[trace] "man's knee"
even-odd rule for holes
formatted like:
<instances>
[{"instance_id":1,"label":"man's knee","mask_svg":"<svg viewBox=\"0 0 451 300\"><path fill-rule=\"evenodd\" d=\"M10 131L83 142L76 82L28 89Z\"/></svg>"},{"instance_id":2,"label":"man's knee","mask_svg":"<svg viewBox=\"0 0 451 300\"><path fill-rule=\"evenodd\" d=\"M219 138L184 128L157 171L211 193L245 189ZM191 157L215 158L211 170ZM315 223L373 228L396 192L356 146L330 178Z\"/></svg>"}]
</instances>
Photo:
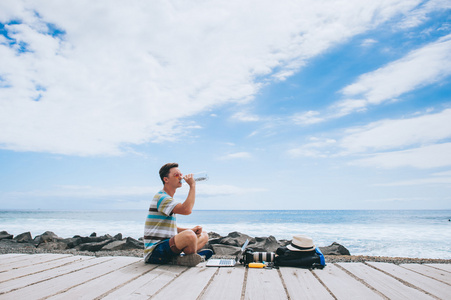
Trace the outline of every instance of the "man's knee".
<instances>
[{"instance_id":1,"label":"man's knee","mask_svg":"<svg viewBox=\"0 0 451 300\"><path fill-rule=\"evenodd\" d=\"M175 245L176 243L178 249L184 249L184 248L192 246L197 243L197 237L195 233L191 230L185 230L175 236Z\"/></svg>"},{"instance_id":2,"label":"man's knee","mask_svg":"<svg viewBox=\"0 0 451 300\"><path fill-rule=\"evenodd\" d=\"M188 241L192 243L198 242L197 241L197 236L195 232L189 229L182 232L184 234L184 238Z\"/></svg>"}]
</instances>

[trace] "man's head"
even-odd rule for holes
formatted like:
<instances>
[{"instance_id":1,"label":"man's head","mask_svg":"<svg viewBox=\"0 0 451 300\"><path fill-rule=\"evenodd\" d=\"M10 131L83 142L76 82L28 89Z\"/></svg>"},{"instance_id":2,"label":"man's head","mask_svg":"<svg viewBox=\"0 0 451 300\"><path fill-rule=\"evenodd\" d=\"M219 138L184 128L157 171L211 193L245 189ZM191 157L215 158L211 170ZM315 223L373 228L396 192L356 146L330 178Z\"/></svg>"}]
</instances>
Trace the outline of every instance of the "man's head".
<instances>
[{"instance_id":1,"label":"man's head","mask_svg":"<svg viewBox=\"0 0 451 300\"><path fill-rule=\"evenodd\" d=\"M165 183L164 177L169 178L170 172L171 174L171 169L176 168L178 168L178 163L168 163L164 165L160 168L159 175L160 173L160 179L162 180L163 186Z\"/></svg>"}]
</instances>

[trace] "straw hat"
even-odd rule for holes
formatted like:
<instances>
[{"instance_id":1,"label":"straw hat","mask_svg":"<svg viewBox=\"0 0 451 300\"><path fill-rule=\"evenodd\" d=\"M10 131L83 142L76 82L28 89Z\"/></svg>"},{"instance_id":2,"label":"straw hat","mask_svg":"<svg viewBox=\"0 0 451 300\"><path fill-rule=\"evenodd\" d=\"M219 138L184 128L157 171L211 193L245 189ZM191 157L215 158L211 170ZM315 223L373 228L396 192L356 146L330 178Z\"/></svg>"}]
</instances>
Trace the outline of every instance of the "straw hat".
<instances>
[{"instance_id":1,"label":"straw hat","mask_svg":"<svg viewBox=\"0 0 451 300\"><path fill-rule=\"evenodd\" d=\"M287 246L288 249L292 251L310 251L315 250L315 246L313 242L312 238L309 237L304 235L295 235L292 240L290 244L290 245Z\"/></svg>"}]
</instances>

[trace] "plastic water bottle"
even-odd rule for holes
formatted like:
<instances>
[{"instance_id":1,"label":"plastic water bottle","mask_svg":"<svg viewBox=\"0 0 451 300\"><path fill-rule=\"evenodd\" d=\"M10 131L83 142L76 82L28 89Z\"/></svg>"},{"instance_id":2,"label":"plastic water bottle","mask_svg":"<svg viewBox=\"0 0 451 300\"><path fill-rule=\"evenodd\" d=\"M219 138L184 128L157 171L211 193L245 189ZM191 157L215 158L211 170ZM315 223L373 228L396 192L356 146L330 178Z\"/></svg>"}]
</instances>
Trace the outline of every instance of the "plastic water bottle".
<instances>
[{"instance_id":1,"label":"plastic water bottle","mask_svg":"<svg viewBox=\"0 0 451 300\"><path fill-rule=\"evenodd\" d=\"M197 172L199 173L195 173L194 172L193 177L196 182L204 181L207 181L209 178L207 172ZM182 183L186 183L187 182L183 179L182 178Z\"/></svg>"}]
</instances>

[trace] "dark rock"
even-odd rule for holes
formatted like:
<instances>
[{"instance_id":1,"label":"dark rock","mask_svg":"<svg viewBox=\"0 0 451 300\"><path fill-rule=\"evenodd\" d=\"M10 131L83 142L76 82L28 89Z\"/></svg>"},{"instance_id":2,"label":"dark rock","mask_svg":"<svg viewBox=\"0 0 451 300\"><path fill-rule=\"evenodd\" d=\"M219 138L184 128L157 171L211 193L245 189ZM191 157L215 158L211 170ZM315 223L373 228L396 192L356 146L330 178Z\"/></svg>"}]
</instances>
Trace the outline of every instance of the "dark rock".
<instances>
[{"instance_id":1,"label":"dark rock","mask_svg":"<svg viewBox=\"0 0 451 300\"><path fill-rule=\"evenodd\" d=\"M0 249L34 249L36 248L33 244L29 243L18 243L17 241L10 239L2 239L4 240L0 240Z\"/></svg>"},{"instance_id":2,"label":"dark rock","mask_svg":"<svg viewBox=\"0 0 451 300\"><path fill-rule=\"evenodd\" d=\"M120 233L119 233L113 237L115 240L122 240L123 238L122 234Z\"/></svg>"},{"instance_id":3,"label":"dark rock","mask_svg":"<svg viewBox=\"0 0 451 300\"><path fill-rule=\"evenodd\" d=\"M212 244L211 247L215 254L215 255L222 256L236 256L240 251L241 249L242 248L229 245L216 244Z\"/></svg>"},{"instance_id":4,"label":"dark rock","mask_svg":"<svg viewBox=\"0 0 451 300\"><path fill-rule=\"evenodd\" d=\"M12 235L5 231L1 231L0 234L0 240L7 239L13 239L13 235Z\"/></svg>"},{"instance_id":5,"label":"dark rock","mask_svg":"<svg viewBox=\"0 0 451 300\"><path fill-rule=\"evenodd\" d=\"M129 238L122 240L118 241L118 240L112 242L104 246L101 250L105 250L109 251L114 250L123 250L138 249L142 249L144 248L144 244L134 239L129 237Z\"/></svg>"},{"instance_id":6,"label":"dark rock","mask_svg":"<svg viewBox=\"0 0 451 300\"><path fill-rule=\"evenodd\" d=\"M241 247L245 242L248 238L250 243L255 243L255 239L245 234L243 234L239 232L234 232L227 234L229 235L219 240L220 244L233 246L237 247Z\"/></svg>"},{"instance_id":7,"label":"dark rock","mask_svg":"<svg viewBox=\"0 0 451 300\"><path fill-rule=\"evenodd\" d=\"M90 237L96 237L97 236L96 232L92 232L94 233L91 233Z\"/></svg>"},{"instance_id":8,"label":"dark rock","mask_svg":"<svg viewBox=\"0 0 451 300\"><path fill-rule=\"evenodd\" d=\"M131 246L129 247L134 247L134 249L143 249L144 247L144 243L130 237L127 237L126 242L127 242L127 245Z\"/></svg>"},{"instance_id":9,"label":"dark rock","mask_svg":"<svg viewBox=\"0 0 451 300\"><path fill-rule=\"evenodd\" d=\"M50 231L47 231L41 235L36 236L33 241L33 245L34 243L37 247L38 246L43 243L45 243L57 241L63 239L59 237L54 233Z\"/></svg>"},{"instance_id":10,"label":"dark rock","mask_svg":"<svg viewBox=\"0 0 451 300\"><path fill-rule=\"evenodd\" d=\"M208 233L209 239L214 239L221 238L223 237L219 234L215 232L210 232Z\"/></svg>"},{"instance_id":11,"label":"dark rock","mask_svg":"<svg viewBox=\"0 0 451 300\"><path fill-rule=\"evenodd\" d=\"M95 237L88 237L84 236L86 237L80 236L82 237L78 237L81 239L81 244L88 243L100 242L104 240L103 239Z\"/></svg>"},{"instance_id":12,"label":"dark rock","mask_svg":"<svg viewBox=\"0 0 451 300\"><path fill-rule=\"evenodd\" d=\"M276 252L277 248L281 246L273 235L268 237L256 237L255 239L255 243L249 244L248 248L252 248L253 252Z\"/></svg>"},{"instance_id":13,"label":"dark rock","mask_svg":"<svg viewBox=\"0 0 451 300\"><path fill-rule=\"evenodd\" d=\"M224 238L222 237L218 238L215 238L209 239L208 244L221 244L221 240Z\"/></svg>"},{"instance_id":14,"label":"dark rock","mask_svg":"<svg viewBox=\"0 0 451 300\"><path fill-rule=\"evenodd\" d=\"M126 240L116 240L112 242L107 244L100 249L103 251L109 251L122 250L126 250L129 248L126 248Z\"/></svg>"},{"instance_id":15,"label":"dark rock","mask_svg":"<svg viewBox=\"0 0 451 300\"><path fill-rule=\"evenodd\" d=\"M331 246L319 247L319 248L323 254L324 255L350 255L350 253L348 249L347 249L343 246L335 242L330 245Z\"/></svg>"},{"instance_id":16,"label":"dark rock","mask_svg":"<svg viewBox=\"0 0 451 300\"><path fill-rule=\"evenodd\" d=\"M40 245L36 248L42 249L49 250L64 250L68 248L67 244L64 242L60 241L57 241L53 242L49 242L38 244Z\"/></svg>"},{"instance_id":17,"label":"dark rock","mask_svg":"<svg viewBox=\"0 0 451 300\"><path fill-rule=\"evenodd\" d=\"M82 243L94 243L101 242L112 239L114 238L112 236L107 234L107 235L102 236L98 237L94 236L86 237L81 237L82 241Z\"/></svg>"},{"instance_id":18,"label":"dark rock","mask_svg":"<svg viewBox=\"0 0 451 300\"><path fill-rule=\"evenodd\" d=\"M106 240L99 242L86 243L76 246L75 248L80 251L87 251L96 252L103 248L106 245L114 241L113 239L109 239L111 240Z\"/></svg>"},{"instance_id":19,"label":"dark rock","mask_svg":"<svg viewBox=\"0 0 451 300\"><path fill-rule=\"evenodd\" d=\"M67 238L60 241L66 243L68 249L73 248L81 244L82 244L83 238L79 236L75 236L72 238Z\"/></svg>"},{"instance_id":20,"label":"dark rock","mask_svg":"<svg viewBox=\"0 0 451 300\"><path fill-rule=\"evenodd\" d=\"M217 233L213 232L209 232L208 234L209 238L207 245L217 244L221 244L221 242L224 237L220 235Z\"/></svg>"},{"instance_id":21,"label":"dark rock","mask_svg":"<svg viewBox=\"0 0 451 300\"><path fill-rule=\"evenodd\" d=\"M27 232L20 234L15 237L14 236L14 240L18 242L19 243L31 243L33 240L30 232Z\"/></svg>"}]
</instances>

